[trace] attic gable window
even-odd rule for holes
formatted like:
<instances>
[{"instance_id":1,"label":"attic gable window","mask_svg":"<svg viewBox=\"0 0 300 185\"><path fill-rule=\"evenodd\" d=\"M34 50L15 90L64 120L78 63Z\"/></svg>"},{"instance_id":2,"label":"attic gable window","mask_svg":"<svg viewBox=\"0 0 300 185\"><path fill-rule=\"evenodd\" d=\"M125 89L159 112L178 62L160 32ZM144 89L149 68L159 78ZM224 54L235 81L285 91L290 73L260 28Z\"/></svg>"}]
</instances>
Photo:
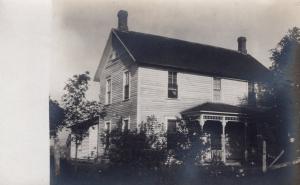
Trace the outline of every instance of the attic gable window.
<instances>
[{"instance_id":1,"label":"attic gable window","mask_svg":"<svg viewBox=\"0 0 300 185\"><path fill-rule=\"evenodd\" d=\"M109 56L109 59L112 60L116 59L117 55L115 50L112 50Z\"/></svg>"},{"instance_id":2,"label":"attic gable window","mask_svg":"<svg viewBox=\"0 0 300 185\"><path fill-rule=\"evenodd\" d=\"M216 102L220 102L221 100L221 79L219 78L213 78L213 101Z\"/></svg>"},{"instance_id":3,"label":"attic gable window","mask_svg":"<svg viewBox=\"0 0 300 185\"><path fill-rule=\"evenodd\" d=\"M178 98L178 92L177 77L177 72L173 72L169 71L168 74L168 98Z\"/></svg>"},{"instance_id":4,"label":"attic gable window","mask_svg":"<svg viewBox=\"0 0 300 185\"><path fill-rule=\"evenodd\" d=\"M123 77L123 100L128 100L130 96L130 73L131 72L128 71L124 72Z\"/></svg>"}]
</instances>

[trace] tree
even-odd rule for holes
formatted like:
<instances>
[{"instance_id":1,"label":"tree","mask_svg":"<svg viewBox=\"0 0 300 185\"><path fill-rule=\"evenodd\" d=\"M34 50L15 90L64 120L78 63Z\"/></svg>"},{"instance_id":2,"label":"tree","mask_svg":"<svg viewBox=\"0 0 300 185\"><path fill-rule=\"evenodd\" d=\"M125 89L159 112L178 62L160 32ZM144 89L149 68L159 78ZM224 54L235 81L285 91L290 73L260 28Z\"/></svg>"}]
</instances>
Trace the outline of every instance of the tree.
<instances>
[{"instance_id":1,"label":"tree","mask_svg":"<svg viewBox=\"0 0 300 185\"><path fill-rule=\"evenodd\" d=\"M64 110L55 99L54 101L50 96L49 98L49 120L50 136L54 136L55 138L58 129L64 125L64 119L65 115Z\"/></svg>"},{"instance_id":2,"label":"tree","mask_svg":"<svg viewBox=\"0 0 300 185\"><path fill-rule=\"evenodd\" d=\"M295 27L287 31L289 32L282 38L275 48L270 50L271 52L271 56L270 58L273 62L271 67L272 77L269 83L265 88L266 89L263 94L261 100L260 104L264 106L270 107L269 115L268 118L270 123L275 127L274 131L278 139L277 143L278 142L281 148L287 146L291 139L295 137L299 126L299 107L300 103L299 99L300 73L299 69L300 63L300 59L299 55L300 51L300 28Z\"/></svg>"},{"instance_id":3,"label":"tree","mask_svg":"<svg viewBox=\"0 0 300 185\"><path fill-rule=\"evenodd\" d=\"M65 115L64 124L69 126L74 125L91 120L96 117L100 117L104 116L105 112L100 102L94 101L90 101L86 99L86 93L88 89L90 79L89 72L85 72L85 73L74 76L68 80L64 88L65 94L62 96L63 106L65 110ZM83 138L87 136L86 132L87 132L88 127L81 127L78 129L73 129L72 131L73 137L72 137L75 141L76 147L75 158L77 158L77 153L78 145Z\"/></svg>"},{"instance_id":4,"label":"tree","mask_svg":"<svg viewBox=\"0 0 300 185\"><path fill-rule=\"evenodd\" d=\"M64 122L65 114L64 109L60 107L59 103L55 100L53 100L50 96L49 99L49 119L50 137L54 137L54 149L50 149L51 153L51 156L53 153L54 157L55 161L54 160L55 168L55 174L58 175L60 174L60 148L58 142L57 134L58 130L64 126Z\"/></svg>"}]
</instances>

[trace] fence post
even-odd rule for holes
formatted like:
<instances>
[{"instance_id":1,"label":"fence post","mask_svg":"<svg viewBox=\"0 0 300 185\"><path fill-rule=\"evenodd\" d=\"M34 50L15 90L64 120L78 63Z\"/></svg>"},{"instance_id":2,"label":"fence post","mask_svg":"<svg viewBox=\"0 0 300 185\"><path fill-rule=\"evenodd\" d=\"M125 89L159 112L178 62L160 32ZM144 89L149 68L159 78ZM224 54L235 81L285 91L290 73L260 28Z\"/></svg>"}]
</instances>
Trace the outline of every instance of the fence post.
<instances>
[{"instance_id":1,"label":"fence post","mask_svg":"<svg viewBox=\"0 0 300 185\"><path fill-rule=\"evenodd\" d=\"M262 142L262 170L264 174L267 170L266 159L267 152L266 149L266 142L264 139Z\"/></svg>"}]
</instances>

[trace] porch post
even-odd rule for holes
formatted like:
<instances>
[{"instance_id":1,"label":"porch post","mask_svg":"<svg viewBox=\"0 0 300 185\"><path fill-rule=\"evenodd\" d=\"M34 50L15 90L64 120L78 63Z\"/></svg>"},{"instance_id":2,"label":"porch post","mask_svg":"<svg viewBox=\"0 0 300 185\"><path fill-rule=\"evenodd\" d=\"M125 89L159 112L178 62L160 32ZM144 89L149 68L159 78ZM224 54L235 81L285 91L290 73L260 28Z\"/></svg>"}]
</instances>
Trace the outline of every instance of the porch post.
<instances>
[{"instance_id":1,"label":"porch post","mask_svg":"<svg viewBox=\"0 0 300 185\"><path fill-rule=\"evenodd\" d=\"M203 130L204 122L206 121L203 120L203 116L201 114L200 117L198 120L198 121L200 125L201 133Z\"/></svg>"},{"instance_id":2,"label":"porch post","mask_svg":"<svg viewBox=\"0 0 300 185\"><path fill-rule=\"evenodd\" d=\"M225 146L226 148L225 143L226 145L225 136L225 129L226 123L225 116L223 116L222 121L222 133L221 137L222 151L222 160L224 163L225 165L226 161L226 150Z\"/></svg>"}]
</instances>

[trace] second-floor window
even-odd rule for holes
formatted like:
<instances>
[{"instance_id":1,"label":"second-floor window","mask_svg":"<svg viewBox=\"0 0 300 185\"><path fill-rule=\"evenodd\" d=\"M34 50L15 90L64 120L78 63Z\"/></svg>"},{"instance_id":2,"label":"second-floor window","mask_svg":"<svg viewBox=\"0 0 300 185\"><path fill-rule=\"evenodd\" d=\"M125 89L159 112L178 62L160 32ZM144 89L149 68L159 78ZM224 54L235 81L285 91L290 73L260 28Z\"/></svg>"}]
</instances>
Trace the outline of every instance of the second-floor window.
<instances>
[{"instance_id":1,"label":"second-floor window","mask_svg":"<svg viewBox=\"0 0 300 185\"><path fill-rule=\"evenodd\" d=\"M216 102L220 102L221 100L221 79L219 78L214 78L213 81L213 101Z\"/></svg>"},{"instance_id":2,"label":"second-floor window","mask_svg":"<svg viewBox=\"0 0 300 185\"><path fill-rule=\"evenodd\" d=\"M123 98L124 100L128 100L130 95L130 75L129 71L125 71L127 72L124 72L123 79Z\"/></svg>"},{"instance_id":3,"label":"second-floor window","mask_svg":"<svg viewBox=\"0 0 300 185\"><path fill-rule=\"evenodd\" d=\"M178 98L178 92L177 77L177 72L170 72L169 70L168 75L168 98Z\"/></svg>"},{"instance_id":4,"label":"second-floor window","mask_svg":"<svg viewBox=\"0 0 300 185\"><path fill-rule=\"evenodd\" d=\"M111 104L111 92L112 88L111 83L111 79L107 79L106 84L106 97L105 101L106 99L106 104Z\"/></svg>"},{"instance_id":5,"label":"second-floor window","mask_svg":"<svg viewBox=\"0 0 300 185\"><path fill-rule=\"evenodd\" d=\"M253 105L256 103L256 99L255 84L252 82L248 82L248 103L249 105Z\"/></svg>"}]
</instances>

